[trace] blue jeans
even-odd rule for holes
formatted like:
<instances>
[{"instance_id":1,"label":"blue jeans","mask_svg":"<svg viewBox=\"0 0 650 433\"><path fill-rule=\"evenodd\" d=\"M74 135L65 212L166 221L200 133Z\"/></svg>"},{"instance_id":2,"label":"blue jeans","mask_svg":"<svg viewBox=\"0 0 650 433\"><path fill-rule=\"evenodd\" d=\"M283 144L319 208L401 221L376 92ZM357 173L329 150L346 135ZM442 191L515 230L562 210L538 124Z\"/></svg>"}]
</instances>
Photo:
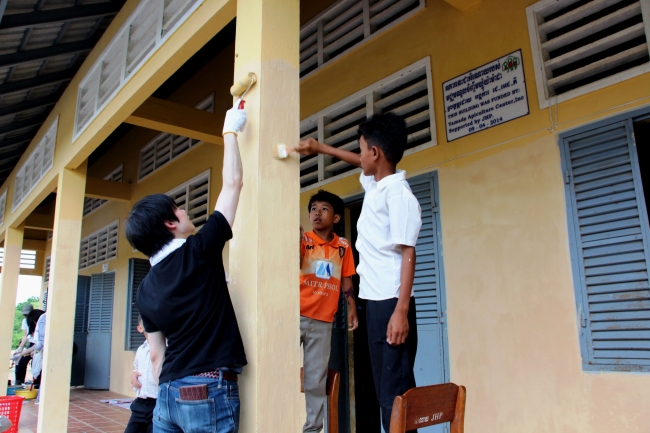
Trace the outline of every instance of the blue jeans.
<instances>
[{"instance_id":1,"label":"blue jeans","mask_svg":"<svg viewBox=\"0 0 650 433\"><path fill-rule=\"evenodd\" d=\"M154 433L237 433L239 426L240 404L238 382L193 376L183 378L164 383L159 386L159 394L153 416L154 428ZM186 401L180 400L179 388L185 386L208 384L208 400Z\"/></svg>"}]
</instances>

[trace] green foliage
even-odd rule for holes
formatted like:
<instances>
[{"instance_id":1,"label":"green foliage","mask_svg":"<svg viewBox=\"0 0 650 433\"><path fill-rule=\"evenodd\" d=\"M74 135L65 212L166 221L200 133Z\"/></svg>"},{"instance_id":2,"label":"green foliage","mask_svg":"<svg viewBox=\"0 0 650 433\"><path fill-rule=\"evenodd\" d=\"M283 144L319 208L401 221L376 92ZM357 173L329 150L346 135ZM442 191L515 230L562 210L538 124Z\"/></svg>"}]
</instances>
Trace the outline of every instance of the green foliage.
<instances>
[{"instance_id":1,"label":"green foliage","mask_svg":"<svg viewBox=\"0 0 650 433\"><path fill-rule=\"evenodd\" d=\"M40 308L40 302L38 297L30 297L27 301L20 303L16 306L15 313L12 345L12 349L16 349L18 347L23 336L23 332L21 328L21 324L24 317L22 314L22 308L27 304L31 304L35 308Z\"/></svg>"}]
</instances>

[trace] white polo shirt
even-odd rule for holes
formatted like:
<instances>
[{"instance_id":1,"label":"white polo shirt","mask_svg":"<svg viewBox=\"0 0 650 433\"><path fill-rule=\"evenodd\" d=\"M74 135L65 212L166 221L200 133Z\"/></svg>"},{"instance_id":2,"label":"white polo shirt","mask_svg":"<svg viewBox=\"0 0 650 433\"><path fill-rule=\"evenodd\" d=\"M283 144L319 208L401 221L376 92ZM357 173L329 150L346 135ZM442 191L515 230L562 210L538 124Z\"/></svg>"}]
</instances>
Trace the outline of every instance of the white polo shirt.
<instances>
[{"instance_id":1,"label":"white polo shirt","mask_svg":"<svg viewBox=\"0 0 650 433\"><path fill-rule=\"evenodd\" d=\"M358 237L355 245L359 253L360 261L357 271L360 277L360 290L359 297L368 300L383 300L399 297L402 258L400 245L415 246L422 223L420 206L405 178L405 172L399 169L395 174L386 177L376 183L373 176L360 175L360 181L365 191L365 195L361 213L357 225Z\"/></svg>"}]
</instances>

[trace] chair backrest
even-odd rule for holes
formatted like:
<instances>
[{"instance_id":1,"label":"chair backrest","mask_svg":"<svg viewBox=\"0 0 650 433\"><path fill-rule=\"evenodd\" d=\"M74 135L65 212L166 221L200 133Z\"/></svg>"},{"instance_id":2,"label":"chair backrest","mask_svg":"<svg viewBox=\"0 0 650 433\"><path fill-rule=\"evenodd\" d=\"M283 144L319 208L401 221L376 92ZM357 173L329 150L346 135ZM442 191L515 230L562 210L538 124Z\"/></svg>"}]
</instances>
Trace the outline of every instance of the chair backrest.
<instances>
[{"instance_id":1,"label":"chair backrest","mask_svg":"<svg viewBox=\"0 0 650 433\"><path fill-rule=\"evenodd\" d=\"M400 433L446 422L451 422L450 429L451 433L464 433L464 420L466 393L465 387L456 385L452 383L443 384L412 388L402 395L395 398L392 409L390 428L390 433Z\"/></svg>"},{"instance_id":2,"label":"chair backrest","mask_svg":"<svg viewBox=\"0 0 650 433\"><path fill-rule=\"evenodd\" d=\"M328 374L326 387L326 391L328 402L328 410L327 417L328 433L339 433L338 420L338 415L340 379L340 373L334 370L328 369ZM301 366L300 373L301 392L304 392L304 371Z\"/></svg>"}]
</instances>

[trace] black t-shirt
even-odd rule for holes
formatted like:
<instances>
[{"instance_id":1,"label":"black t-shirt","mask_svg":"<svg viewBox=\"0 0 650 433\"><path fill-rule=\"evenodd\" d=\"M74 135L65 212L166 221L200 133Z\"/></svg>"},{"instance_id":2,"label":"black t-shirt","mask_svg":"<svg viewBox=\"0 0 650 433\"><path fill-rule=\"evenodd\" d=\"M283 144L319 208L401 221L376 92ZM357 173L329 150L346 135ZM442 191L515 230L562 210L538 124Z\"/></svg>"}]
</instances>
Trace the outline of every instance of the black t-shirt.
<instances>
[{"instance_id":1,"label":"black t-shirt","mask_svg":"<svg viewBox=\"0 0 650 433\"><path fill-rule=\"evenodd\" d=\"M239 368L247 364L244 348L226 282L222 258L222 251L225 244L232 236L230 225L222 214L215 211L197 234L188 237L184 245L174 251L153 267L138 288L137 301L146 332L161 332L169 341L159 382L161 383L226 367Z\"/></svg>"}]
</instances>

